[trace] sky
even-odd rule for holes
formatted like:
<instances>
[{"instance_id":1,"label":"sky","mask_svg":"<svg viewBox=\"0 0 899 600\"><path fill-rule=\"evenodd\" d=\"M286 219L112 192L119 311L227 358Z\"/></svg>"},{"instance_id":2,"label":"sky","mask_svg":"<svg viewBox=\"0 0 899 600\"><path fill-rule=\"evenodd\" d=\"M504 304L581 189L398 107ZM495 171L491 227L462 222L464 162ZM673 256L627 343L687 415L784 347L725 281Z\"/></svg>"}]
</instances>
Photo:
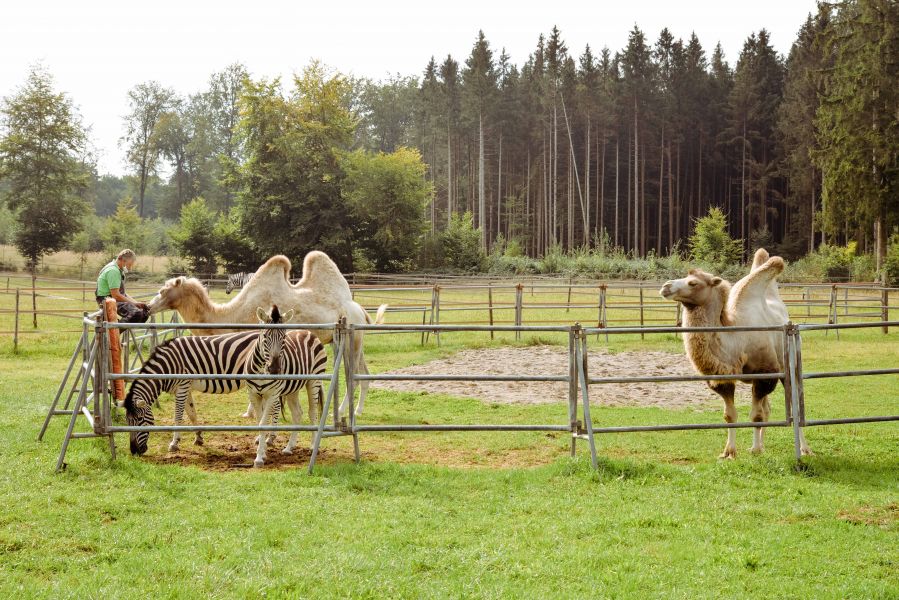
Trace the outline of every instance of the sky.
<instances>
[{"instance_id":1,"label":"sky","mask_svg":"<svg viewBox=\"0 0 899 600\"><path fill-rule=\"evenodd\" d=\"M222 0L215 2L156 0L151 2L27 0L7 3L0 11L0 95L9 96L23 83L31 66L40 62L54 77L57 88L69 94L91 131L99 173L123 174L127 171L119 141L123 132L123 117L128 111L127 90L139 83L154 79L184 95L205 89L209 75L234 62L243 62L254 77L291 76L314 58L343 73L379 79L395 74L420 76L431 55L441 59L451 53L461 64L470 51L480 28L497 54L504 46L514 62L520 65L534 49L539 35L558 25L570 52L579 56L587 43L596 51L607 45L613 52L625 46L628 33L636 23L652 44L664 26L685 40L694 31L709 55L719 41L733 66L747 35L762 28L768 29L774 49L786 55L801 25L815 6L815 0L754 0L750 1L634 0L611 2L599 0L568 0L501 2L458 0L444 3L337 0L327 2Z\"/></svg>"}]
</instances>

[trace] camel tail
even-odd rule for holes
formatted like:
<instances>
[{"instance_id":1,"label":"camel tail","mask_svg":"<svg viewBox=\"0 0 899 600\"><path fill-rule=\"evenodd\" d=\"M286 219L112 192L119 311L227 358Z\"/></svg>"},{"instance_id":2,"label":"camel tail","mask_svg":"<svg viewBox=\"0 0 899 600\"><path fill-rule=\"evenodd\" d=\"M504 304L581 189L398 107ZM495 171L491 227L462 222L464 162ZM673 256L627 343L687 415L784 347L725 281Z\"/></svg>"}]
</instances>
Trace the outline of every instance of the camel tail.
<instances>
[{"instance_id":1,"label":"camel tail","mask_svg":"<svg viewBox=\"0 0 899 600\"><path fill-rule=\"evenodd\" d=\"M365 311L366 321L369 324L382 325L385 321L385 314L389 304L381 304L378 309L374 321L371 318L367 311Z\"/></svg>"}]
</instances>

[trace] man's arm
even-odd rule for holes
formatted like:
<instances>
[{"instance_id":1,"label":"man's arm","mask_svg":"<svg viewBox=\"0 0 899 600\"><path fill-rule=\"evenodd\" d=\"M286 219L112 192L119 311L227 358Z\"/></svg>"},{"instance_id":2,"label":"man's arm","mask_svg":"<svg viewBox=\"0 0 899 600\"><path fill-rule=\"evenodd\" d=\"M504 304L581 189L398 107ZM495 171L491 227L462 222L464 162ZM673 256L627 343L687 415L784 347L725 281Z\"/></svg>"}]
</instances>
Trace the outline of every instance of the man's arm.
<instances>
[{"instance_id":1,"label":"man's arm","mask_svg":"<svg viewBox=\"0 0 899 600\"><path fill-rule=\"evenodd\" d=\"M118 289L110 289L110 296L114 298L117 302L125 302L134 304L142 308L147 308L147 304L142 302L137 301L130 297L121 293Z\"/></svg>"}]
</instances>

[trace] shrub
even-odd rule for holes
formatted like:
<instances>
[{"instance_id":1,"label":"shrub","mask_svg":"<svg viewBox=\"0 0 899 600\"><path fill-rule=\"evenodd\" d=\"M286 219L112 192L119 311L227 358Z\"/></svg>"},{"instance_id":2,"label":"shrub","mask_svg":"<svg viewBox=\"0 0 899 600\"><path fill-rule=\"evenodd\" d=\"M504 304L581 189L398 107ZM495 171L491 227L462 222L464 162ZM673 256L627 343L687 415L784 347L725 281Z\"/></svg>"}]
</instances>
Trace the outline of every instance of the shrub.
<instances>
[{"instance_id":1,"label":"shrub","mask_svg":"<svg viewBox=\"0 0 899 600\"><path fill-rule=\"evenodd\" d=\"M709 265L715 272L721 272L729 265L740 263L742 255L742 241L731 238L727 232L727 224L725 215L718 207L712 207L706 216L696 220L693 234L689 240L690 253L693 260Z\"/></svg>"},{"instance_id":2,"label":"shrub","mask_svg":"<svg viewBox=\"0 0 899 600\"><path fill-rule=\"evenodd\" d=\"M182 207L180 223L172 234L173 241L179 256L187 261L195 273L208 274L215 273L217 269L216 260L216 248L214 232L215 216L213 212L202 198L197 198Z\"/></svg>"},{"instance_id":3,"label":"shrub","mask_svg":"<svg viewBox=\"0 0 899 600\"><path fill-rule=\"evenodd\" d=\"M883 271L884 283L890 286L899 286L899 231L894 231L889 239L887 252L883 266Z\"/></svg>"},{"instance_id":4,"label":"shrub","mask_svg":"<svg viewBox=\"0 0 899 600\"><path fill-rule=\"evenodd\" d=\"M472 215L469 211L462 215L452 215L448 228L442 233L442 251L445 266L457 270L468 272L477 272L484 269L486 261L486 257L480 247L479 231L474 228Z\"/></svg>"}]
</instances>

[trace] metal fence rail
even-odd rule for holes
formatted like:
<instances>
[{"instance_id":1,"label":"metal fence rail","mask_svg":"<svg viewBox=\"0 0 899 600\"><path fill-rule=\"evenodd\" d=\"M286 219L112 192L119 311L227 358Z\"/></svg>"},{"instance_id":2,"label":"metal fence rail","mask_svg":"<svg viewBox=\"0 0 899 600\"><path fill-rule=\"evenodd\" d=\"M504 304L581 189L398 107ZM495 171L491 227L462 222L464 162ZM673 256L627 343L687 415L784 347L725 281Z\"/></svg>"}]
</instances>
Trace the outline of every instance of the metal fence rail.
<instances>
[{"instance_id":1,"label":"metal fence rail","mask_svg":"<svg viewBox=\"0 0 899 600\"><path fill-rule=\"evenodd\" d=\"M568 432L571 437L570 453L574 456L578 440L587 441L593 466L597 466L597 435L611 433L792 427L796 460L801 460L800 435L803 427L897 421L899 415L879 415L815 420L806 418L804 382L810 379L899 374L899 368L802 373L801 332L812 331L899 326L899 322L828 324L786 324L782 326L752 327L583 327L579 324L563 326L402 324L398 325L349 325L345 323L260 325L237 323L215 324L222 329L316 329L333 331L334 367L329 375L306 375L138 374L142 360L128 365L124 374L109 373L109 330L122 330L132 345L142 340L154 342L184 329L209 328L209 324L169 322L138 324L106 323L99 312L83 318L83 334L40 433L42 437L52 416L69 415L69 423L56 467L62 469L69 440L85 437L107 437L112 456L115 457L115 433L179 431L313 432L312 453L308 469L312 473L322 440L337 436L352 436L356 461L360 460L359 437L361 433L396 432L504 432L545 431ZM131 426L114 424L112 414L115 404L110 398L109 381L141 379L180 379L329 380L319 424L239 425L232 424ZM364 333L461 332L555 332L568 334L568 368L566 374L470 375L425 374L356 374L351 353L344 350L353 346L354 336ZM352 398L357 382L376 381L441 381L460 380L490 382L568 382L567 416L559 415L561 422L522 424L500 423L438 424L403 423L393 424L357 424ZM749 332L782 332L782 371L741 375L682 375L610 377L589 376L588 337L593 334L717 333L723 335ZM601 427L591 416L590 386L617 383L659 383L689 381L768 380L781 379L785 390L784 420L762 422L651 424ZM345 375L349 409L346 416L338 415L337 402L341 372ZM79 416L84 416L93 430L87 434L73 431ZM68 388L69 394L65 409L57 410L57 404Z\"/></svg>"}]
</instances>

